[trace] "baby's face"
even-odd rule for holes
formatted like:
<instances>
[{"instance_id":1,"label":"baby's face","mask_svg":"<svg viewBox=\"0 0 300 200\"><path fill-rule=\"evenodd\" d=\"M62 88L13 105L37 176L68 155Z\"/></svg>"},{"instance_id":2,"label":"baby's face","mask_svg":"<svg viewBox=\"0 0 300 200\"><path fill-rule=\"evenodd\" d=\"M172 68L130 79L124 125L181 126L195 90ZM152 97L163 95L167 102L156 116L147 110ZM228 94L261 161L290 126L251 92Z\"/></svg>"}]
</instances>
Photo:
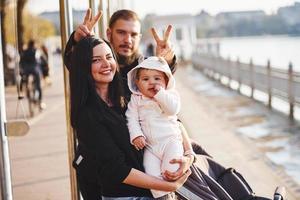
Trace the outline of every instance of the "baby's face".
<instances>
[{"instance_id":1,"label":"baby's face","mask_svg":"<svg viewBox=\"0 0 300 200\"><path fill-rule=\"evenodd\" d=\"M138 77L136 81L136 84L140 92L145 96L151 98L153 98L159 90L159 86L165 89L167 84L167 77L165 73L157 70L147 69L139 69Z\"/></svg>"}]
</instances>

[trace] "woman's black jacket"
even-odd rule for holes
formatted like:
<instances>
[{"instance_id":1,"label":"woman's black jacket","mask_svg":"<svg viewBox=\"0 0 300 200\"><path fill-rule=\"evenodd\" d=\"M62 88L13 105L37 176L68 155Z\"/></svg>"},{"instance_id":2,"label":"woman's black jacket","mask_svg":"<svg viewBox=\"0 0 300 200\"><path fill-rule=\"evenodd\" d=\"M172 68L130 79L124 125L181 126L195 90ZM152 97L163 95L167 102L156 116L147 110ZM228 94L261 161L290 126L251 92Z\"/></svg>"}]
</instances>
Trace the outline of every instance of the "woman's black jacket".
<instances>
[{"instance_id":1,"label":"woman's black jacket","mask_svg":"<svg viewBox=\"0 0 300 200\"><path fill-rule=\"evenodd\" d=\"M143 164L143 156L141 151L137 151L130 143L129 134L124 116L106 105L97 95L89 98L85 107L81 109L78 120L77 127L75 127L78 140L78 145L76 159L80 154L83 158L79 164L74 162L79 176L85 176L89 179L96 179L96 181L101 187L103 196L111 197L138 196L151 196L150 192L151 191L121 183L128 175L131 169L134 168L141 171L144 171Z\"/></svg>"}]
</instances>

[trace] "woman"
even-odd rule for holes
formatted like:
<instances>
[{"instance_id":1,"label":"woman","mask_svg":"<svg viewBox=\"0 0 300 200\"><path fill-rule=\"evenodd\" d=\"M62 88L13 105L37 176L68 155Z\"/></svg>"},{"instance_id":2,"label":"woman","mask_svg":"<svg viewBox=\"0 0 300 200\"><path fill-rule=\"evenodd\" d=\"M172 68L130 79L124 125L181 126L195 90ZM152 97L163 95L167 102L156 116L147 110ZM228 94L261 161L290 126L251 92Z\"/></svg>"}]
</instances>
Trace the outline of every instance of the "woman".
<instances>
[{"instance_id":1,"label":"woman","mask_svg":"<svg viewBox=\"0 0 300 200\"><path fill-rule=\"evenodd\" d=\"M140 197L137 199L151 199L151 192L147 189L157 189L167 191L174 191L180 187L185 181L191 172L189 171L175 181L171 182L165 181L148 175L143 172L142 152L135 149L130 143L129 135L124 116L124 112L126 108L122 97L121 86L117 65L111 49L107 43L94 37L89 36L80 40L74 48L72 52L70 72L71 102L71 123L77 134L78 144L74 166L76 169L80 190L84 199L100 199L102 194L102 199L115 199L118 197L131 197L125 199L135 199L132 197Z\"/></svg>"}]
</instances>

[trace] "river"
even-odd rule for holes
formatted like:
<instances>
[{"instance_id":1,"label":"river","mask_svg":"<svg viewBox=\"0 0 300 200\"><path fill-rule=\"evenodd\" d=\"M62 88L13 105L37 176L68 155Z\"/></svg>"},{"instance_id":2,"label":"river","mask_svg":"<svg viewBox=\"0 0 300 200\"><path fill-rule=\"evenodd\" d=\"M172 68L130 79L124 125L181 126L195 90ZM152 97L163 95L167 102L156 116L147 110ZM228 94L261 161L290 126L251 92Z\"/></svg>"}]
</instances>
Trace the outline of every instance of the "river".
<instances>
[{"instance_id":1,"label":"river","mask_svg":"<svg viewBox=\"0 0 300 200\"><path fill-rule=\"evenodd\" d=\"M283 69L288 69L289 62L293 63L294 70L300 72L300 36L296 37L293 37L285 35L278 36L261 36L243 37L221 38L220 41L220 55L225 58L227 58L230 56L231 59L236 60L239 56L240 61L247 63L249 62L250 58L252 58L254 64L266 65L268 59L270 59L272 66Z\"/></svg>"}]
</instances>

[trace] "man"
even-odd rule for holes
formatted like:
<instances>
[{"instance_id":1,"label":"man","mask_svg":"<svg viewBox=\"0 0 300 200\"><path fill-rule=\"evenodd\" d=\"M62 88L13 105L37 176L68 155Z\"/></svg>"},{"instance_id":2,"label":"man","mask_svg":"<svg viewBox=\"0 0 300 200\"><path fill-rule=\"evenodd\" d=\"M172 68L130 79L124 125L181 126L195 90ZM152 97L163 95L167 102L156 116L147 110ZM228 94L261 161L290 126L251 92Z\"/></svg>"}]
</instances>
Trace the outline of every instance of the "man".
<instances>
[{"instance_id":1,"label":"man","mask_svg":"<svg viewBox=\"0 0 300 200\"><path fill-rule=\"evenodd\" d=\"M29 81L27 80L29 76L29 75L33 75L35 87L38 92L38 101L40 110L44 109L46 105L46 104L42 102L42 90L41 83L40 70L37 59L37 50L35 46L35 41L31 39L28 43L27 47L23 52L22 50L20 61L20 65L23 77L22 78L22 82ZM22 84L21 86L21 91L22 89Z\"/></svg>"}]
</instances>

